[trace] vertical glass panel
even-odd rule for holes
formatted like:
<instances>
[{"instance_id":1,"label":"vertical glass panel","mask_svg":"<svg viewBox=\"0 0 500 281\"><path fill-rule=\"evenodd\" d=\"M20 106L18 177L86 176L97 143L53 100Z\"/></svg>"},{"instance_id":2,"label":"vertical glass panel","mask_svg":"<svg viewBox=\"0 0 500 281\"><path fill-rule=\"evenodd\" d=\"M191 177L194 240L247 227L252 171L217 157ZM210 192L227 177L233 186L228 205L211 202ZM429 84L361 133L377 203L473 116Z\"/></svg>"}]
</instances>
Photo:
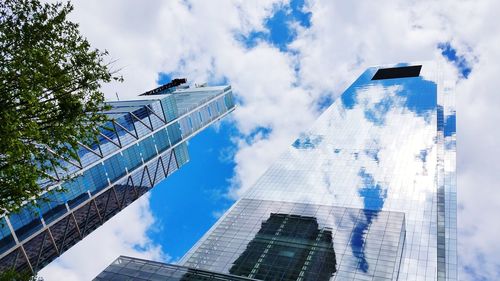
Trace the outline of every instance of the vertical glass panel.
<instances>
[{"instance_id":1,"label":"vertical glass panel","mask_svg":"<svg viewBox=\"0 0 500 281\"><path fill-rule=\"evenodd\" d=\"M175 122L167 127L168 135L170 139L171 144L173 145L177 143L181 140L182 136L181 135L181 130L178 122Z\"/></svg>"},{"instance_id":2,"label":"vertical glass panel","mask_svg":"<svg viewBox=\"0 0 500 281\"><path fill-rule=\"evenodd\" d=\"M218 101L215 101L215 104L217 112L218 113L220 114L221 110L220 111L220 106Z\"/></svg>"},{"instance_id":3,"label":"vertical glass panel","mask_svg":"<svg viewBox=\"0 0 500 281\"><path fill-rule=\"evenodd\" d=\"M140 147L143 158L145 162L149 160L156 155L156 150L154 144L153 138L151 136L145 139L140 142Z\"/></svg>"},{"instance_id":4,"label":"vertical glass panel","mask_svg":"<svg viewBox=\"0 0 500 281\"><path fill-rule=\"evenodd\" d=\"M180 119L178 123L180 127L181 133L182 131L182 136L187 137L185 136L189 136L192 132L192 128L188 121L188 118L186 117L181 119Z\"/></svg>"},{"instance_id":5,"label":"vertical glass panel","mask_svg":"<svg viewBox=\"0 0 500 281\"><path fill-rule=\"evenodd\" d=\"M193 127L193 122L191 116L186 117L188 118L188 121L190 129L193 130L194 126Z\"/></svg>"},{"instance_id":6,"label":"vertical glass panel","mask_svg":"<svg viewBox=\"0 0 500 281\"><path fill-rule=\"evenodd\" d=\"M27 238L38 230L42 228L42 224L37 213L37 209L32 205L27 205L17 212L10 215L9 219L16 234L19 240L23 240Z\"/></svg>"},{"instance_id":7,"label":"vertical glass panel","mask_svg":"<svg viewBox=\"0 0 500 281\"><path fill-rule=\"evenodd\" d=\"M174 149L176 160L177 158L178 167L179 167L188 162L189 158L187 147L187 145L185 142L174 148L176 149Z\"/></svg>"},{"instance_id":8,"label":"vertical glass panel","mask_svg":"<svg viewBox=\"0 0 500 281\"><path fill-rule=\"evenodd\" d=\"M66 198L64 193L57 190L53 190L44 194L39 201L39 208L40 212L46 223L49 223L54 220L58 218L67 212L67 209L65 205Z\"/></svg>"},{"instance_id":9,"label":"vertical glass panel","mask_svg":"<svg viewBox=\"0 0 500 281\"><path fill-rule=\"evenodd\" d=\"M177 107L175 99L172 95L169 95L161 100L161 104L163 108L165 118L167 122L174 120L178 115Z\"/></svg>"},{"instance_id":10,"label":"vertical glass panel","mask_svg":"<svg viewBox=\"0 0 500 281\"><path fill-rule=\"evenodd\" d=\"M161 130L154 134L154 137L155 143L159 151L162 152L169 148L170 146L167 130L165 129L161 129Z\"/></svg>"},{"instance_id":11,"label":"vertical glass panel","mask_svg":"<svg viewBox=\"0 0 500 281\"><path fill-rule=\"evenodd\" d=\"M142 158L141 158L139 145L132 145L122 152L125 159L125 162L129 171L133 170L137 167L142 164Z\"/></svg>"},{"instance_id":12,"label":"vertical glass panel","mask_svg":"<svg viewBox=\"0 0 500 281\"><path fill-rule=\"evenodd\" d=\"M233 97L231 93L224 95L224 101L227 108L229 109L233 107L234 107L234 102Z\"/></svg>"},{"instance_id":13,"label":"vertical glass panel","mask_svg":"<svg viewBox=\"0 0 500 281\"><path fill-rule=\"evenodd\" d=\"M105 169L111 182L113 182L120 177L126 174L124 159L124 157L119 153L118 153L104 161L104 163Z\"/></svg>"},{"instance_id":14,"label":"vertical glass panel","mask_svg":"<svg viewBox=\"0 0 500 281\"><path fill-rule=\"evenodd\" d=\"M68 205L72 208L76 206L90 197L87 192L87 188L88 184L85 184L85 179L83 175L81 175L69 181L63 183L62 185L65 190L64 195L67 201Z\"/></svg>"},{"instance_id":15,"label":"vertical glass panel","mask_svg":"<svg viewBox=\"0 0 500 281\"><path fill-rule=\"evenodd\" d=\"M108 180L106 175L105 172L104 166L102 164L98 164L83 173L83 177L84 175L84 179L88 184L88 189L92 194L97 192L108 185Z\"/></svg>"}]
</instances>

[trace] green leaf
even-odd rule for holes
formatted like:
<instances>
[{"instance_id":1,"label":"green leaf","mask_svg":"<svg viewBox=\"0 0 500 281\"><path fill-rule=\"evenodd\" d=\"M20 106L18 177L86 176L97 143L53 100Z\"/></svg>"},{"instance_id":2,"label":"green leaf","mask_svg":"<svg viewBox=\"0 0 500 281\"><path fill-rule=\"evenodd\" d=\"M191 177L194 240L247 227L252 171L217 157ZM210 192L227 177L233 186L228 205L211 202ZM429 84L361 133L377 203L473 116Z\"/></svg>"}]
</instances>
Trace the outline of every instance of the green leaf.
<instances>
[{"instance_id":1,"label":"green leaf","mask_svg":"<svg viewBox=\"0 0 500 281\"><path fill-rule=\"evenodd\" d=\"M65 171L68 160L79 164L78 149L78 141L89 144L97 139L98 127L107 121L106 115L98 113L106 110L103 94L100 89L101 85L112 80L122 81L122 77L112 73L106 60L107 52L93 49L87 40L79 32L78 25L68 20L67 16L74 9L70 3L42 3L38 0L2 0L0 4L0 93L0 168L0 213L17 211L22 205L34 200L44 190L38 183L54 179L56 170Z\"/></svg>"}]
</instances>

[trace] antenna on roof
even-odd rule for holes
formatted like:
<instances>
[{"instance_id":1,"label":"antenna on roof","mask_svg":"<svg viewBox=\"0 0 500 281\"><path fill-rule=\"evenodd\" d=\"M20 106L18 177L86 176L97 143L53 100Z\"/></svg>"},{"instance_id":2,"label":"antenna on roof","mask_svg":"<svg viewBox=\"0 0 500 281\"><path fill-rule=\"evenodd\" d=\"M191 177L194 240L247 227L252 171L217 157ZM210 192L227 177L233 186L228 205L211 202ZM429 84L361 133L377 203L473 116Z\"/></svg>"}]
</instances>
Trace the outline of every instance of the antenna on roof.
<instances>
[{"instance_id":1,"label":"antenna on roof","mask_svg":"<svg viewBox=\"0 0 500 281\"><path fill-rule=\"evenodd\" d=\"M140 96L153 95L155 95L167 93L172 91L175 90L176 87L181 85L187 82L188 81L184 78L179 78L177 79L173 79L172 81L161 86L152 90L146 92L142 94L140 94Z\"/></svg>"},{"instance_id":2,"label":"antenna on roof","mask_svg":"<svg viewBox=\"0 0 500 281\"><path fill-rule=\"evenodd\" d=\"M120 100L117 92L115 92L118 102Z\"/></svg>"}]
</instances>

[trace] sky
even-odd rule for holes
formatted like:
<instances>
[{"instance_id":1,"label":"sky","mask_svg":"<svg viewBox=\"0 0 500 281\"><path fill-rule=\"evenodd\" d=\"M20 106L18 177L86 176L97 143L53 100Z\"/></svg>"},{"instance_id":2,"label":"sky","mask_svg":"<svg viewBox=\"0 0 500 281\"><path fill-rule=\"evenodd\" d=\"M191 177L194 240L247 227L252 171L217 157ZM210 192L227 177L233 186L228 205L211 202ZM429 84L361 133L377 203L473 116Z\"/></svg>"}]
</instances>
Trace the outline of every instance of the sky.
<instances>
[{"instance_id":1,"label":"sky","mask_svg":"<svg viewBox=\"0 0 500 281\"><path fill-rule=\"evenodd\" d=\"M451 78L457 101L457 140L459 271L461 280L500 280L500 245L497 241L500 230L497 215L500 208L500 192L496 162L500 154L498 129L500 97L497 93L498 62L500 58L500 27L497 20L500 2L495 0L393 1L347 1L317 0L267 1L223 0L117 1L80 0L72 2L75 8L69 18L80 24L80 30L96 48L109 50L114 69L120 70L125 82L105 85L102 90L109 99L132 99L138 94L176 77L186 77L190 83L231 84L239 107L221 122L201 133L189 142L191 161L148 194L128 207L40 272L46 280L90 280L121 254L169 262L177 261L237 198L248 189L285 148L369 66L413 61L434 60L440 62L443 70Z\"/></svg>"}]
</instances>

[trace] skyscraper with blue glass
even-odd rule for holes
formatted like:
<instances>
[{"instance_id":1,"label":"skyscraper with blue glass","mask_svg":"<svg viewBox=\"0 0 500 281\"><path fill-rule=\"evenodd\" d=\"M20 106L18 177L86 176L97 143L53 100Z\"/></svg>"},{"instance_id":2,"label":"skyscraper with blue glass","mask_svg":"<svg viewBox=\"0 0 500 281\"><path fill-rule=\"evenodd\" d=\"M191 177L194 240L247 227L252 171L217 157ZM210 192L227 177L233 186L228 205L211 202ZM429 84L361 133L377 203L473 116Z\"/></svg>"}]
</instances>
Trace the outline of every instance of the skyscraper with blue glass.
<instances>
[{"instance_id":1,"label":"skyscraper with blue glass","mask_svg":"<svg viewBox=\"0 0 500 281\"><path fill-rule=\"evenodd\" d=\"M438 66L432 63L369 68L331 105L307 131L303 133L257 181L184 256L177 265L167 265L121 256L95 279L112 280L116 278L140 280L209 280L207 276L218 280L457 280L456 221L456 143L454 95Z\"/></svg>"},{"instance_id":2,"label":"skyscraper with blue glass","mask_svg":"<svg viewBox=\"0 0 500 281\"><path fill-rule=\"evenodd\" d=\"M108 102L112 109L102 113L108 115L110 121L101 128L98 141L89 147L82 144L78 153L80 160L76 163L66 163L67 171L60 170L54 171L54 177L63 177L68 173L73 175L73 179L65 182L58 181L45 184L45 188L52 191L47 192L38 200L39 206L26 206L18 213L0 217L0 272L10 268L19 271L25 270L36 272L152 188L156 184L190 161L186 141L205 128L234 110L234 104L230 86L206 87L188 87L183 79L176 79L170 83L143 94L136 100Z\"/></svg>"}]
</instances>

